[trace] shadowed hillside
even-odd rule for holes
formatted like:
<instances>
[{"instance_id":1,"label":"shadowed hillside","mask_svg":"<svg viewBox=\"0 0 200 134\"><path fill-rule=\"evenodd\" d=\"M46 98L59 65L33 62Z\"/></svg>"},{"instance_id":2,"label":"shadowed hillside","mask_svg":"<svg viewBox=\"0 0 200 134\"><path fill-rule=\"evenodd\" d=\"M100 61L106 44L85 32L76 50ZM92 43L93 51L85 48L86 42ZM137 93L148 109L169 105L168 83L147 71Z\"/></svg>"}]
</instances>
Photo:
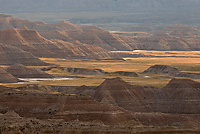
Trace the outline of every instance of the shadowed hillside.
<instances>
[{"instance_id":1,"label":"shadowed hillside","mask_svg":"<svg viewBox=\"0 0 200 134\"><path fill-rule=\"evenodd\" d=\"M21 64L15 64L11 66L7 68L6 67L6 71L11 74L15 77L18 78L52 78L54 77L49 74L45 73L46 72L39 70L41 69L29 68L28 68Z\"/></svg>"},{"instance_id":2,"label":"shadowed hillside","mask_svg":"<svg viewBox=\"0 0 200 134\"><path fill-rule=\"evenodd\" d=\"M17 63L18 63L29 66L41 66L50 65L42 61L32 54L28 52L22 50L16 47L11 46L2 44L0 42L0 56L1 56L0 60L0 64L3 65L11 65Z\"/></svg>"},{"instance_id":3,"label":"shadowed hillside","mask_svg":"<svg viewBox=\"0 0 200 134\"><path fill-rule=\"evenodd\" d=\"M12 75L4 70L5 69L1 67L0 70L0 83L14 83L18 82L18 79L16 78Z\"/></svg>"}]
</instances>

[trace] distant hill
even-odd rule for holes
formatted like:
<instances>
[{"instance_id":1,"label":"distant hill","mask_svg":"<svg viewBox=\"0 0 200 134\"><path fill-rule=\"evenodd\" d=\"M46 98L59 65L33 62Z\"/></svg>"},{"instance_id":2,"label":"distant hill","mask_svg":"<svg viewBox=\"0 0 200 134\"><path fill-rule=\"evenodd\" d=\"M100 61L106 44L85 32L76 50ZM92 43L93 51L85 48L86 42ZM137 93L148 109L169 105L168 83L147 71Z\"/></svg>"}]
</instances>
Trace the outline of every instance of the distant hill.
<instances>
[{"instance_id":1,"label":"distant hill","mask_svg":"<svg viewBox=\"0 0 200 134\"><path fill-rule=\"evenodd\" d=\"M200 31L197 29L193 27L186 25L180 24L176 24L169 27L163 29L150 32L147 37L142 37L137 39L138 44L139 42L138 46L140 46L140 49L153 50L183 50L181 51L190 50L196 51L194 50L200 50Z\"/></svg>"},{"instance_id":2,"label":"distant hill","mask_svg":"<svg viewBox=\"0 0 200 134\"><path fill-rule=\"evenodd\" d=\"M0 43L0 65L11 65L17 63L18 63L28 66L40 66L51 65L49 64L48 64L42 61L37 57L30 53L22 50L16 47L11 46L3 44Z\"/></svg>"},{"instance_id":3,"label":"distant hill","mask_svg":"<svg viewBox=\"0 0 200 134\"><path fill-rule=\"evenodd\" d=\"M23 13L42 12L69 12L90 11L109 11L130 12L154 12L158 11L169 12L181 12L198 11L200 7L200 1L198 0L189 0L191 1L185 0L66 0L41 0L43 1L35 0L5 0L1 0L0 3L0 12L3 13L19 12Z\"/></svg>"},{"instance_id":4,"label":"distant hill","mask_svg":"<svg viewBox=\"0 0 200 134\"><path fill-rule=\"evenodd\" d=\"M23 20L15 18L11 16L2 14L0 17L0 32L0 42L7 45L16 47L24 51L31 53L37 57L58 58L76 58L109 59L119 59L120 57L119 55L111 52L100 46L100 45L104 45L114 49L109 42L113 41L119 44L118 46L124 46L108 32L96 26L81 26L72 24L66 21L62 21L59 23L47 24L43 22L31 22L27 20ZM97 34L105 35L106 32L106 36L102 37ZM46 39L39 34L46 35ZM96 41L99 45L94 44Z\"/></svg>"},{"instance_id":5,"label":"distant hill","mask_svg":"<svg viewBox=\"0 0 200 134\"><path fill-rule=\"evenodd\" d=\"M15 83L19 81L19 80L12 75L10 73L6 72L4 68L0 67L0 83Z\"/></svg>"},{"instance_id":6,"label":"distant hill","mask_svg":"<svg viewBox=\"0 0 200 134\"><path fill-rule=\"evenodd\" d=\"M36 56L38 57L57 58L70 58L68 57L75 58L83 58L108 59L114 59L116 54L118 58L117 54L112 53L109 51L97 46L87 45L89 44L83 44L79 42L73 43L67 42L60 40L50 40L46 39L40 35L37 31L29 29L18 29L14 28L16 29L10 29L0 30L0 43L3 43L7 45L12 46L19 48L24 51L31 53Z\"/></svg>"},{"instance_id":7,"label":"distant hill","mask_svg":"<svg viewBox=\"0 0 200 134\"><path fill-rule=\"evenodd\" d=\"M29 68L21 64L15 64L11 66L7 68L6 67L6 71L11 74L15 77L18 78L53 78L53 76L49 74L48 74L41 70L36 68Z\"/></svg>"},{"instance_id":8,"label":"distant hill","mask_svg":"<svg viewBox=\"0 0 200 134\"><path fill-rule=\"evenodd\" d=\"M126 36L123 36L111 33L95 25L89 26L76 25L64 20L58 23L47 24L43 22L33 22L26 20L19 19L11 16L2 14L0 17L0 35L0 43L11 46L17 47L17 48L30 53L37 57L56 58L74 58L101 59L120 59L123 57L138 57L133 55L120 55L111 51L144 50L181 50L188 51L195 50L200 50L200 31L193 27L181 24L176 24L169 27L163 29L150 32L145 36L135 38Z\"/></svg>"}]
</instances>

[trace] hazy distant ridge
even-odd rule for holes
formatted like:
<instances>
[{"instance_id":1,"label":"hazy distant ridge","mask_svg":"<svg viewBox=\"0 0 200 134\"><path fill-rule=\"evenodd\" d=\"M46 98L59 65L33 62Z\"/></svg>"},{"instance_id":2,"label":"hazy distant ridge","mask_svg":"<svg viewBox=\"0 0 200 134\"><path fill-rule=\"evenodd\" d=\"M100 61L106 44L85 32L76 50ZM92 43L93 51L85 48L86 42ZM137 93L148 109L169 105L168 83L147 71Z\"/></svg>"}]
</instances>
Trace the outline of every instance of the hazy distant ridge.
<instances>
[{"instance_id":1,"label":"hazy distant ridge","mask_svg":"<svg viewBox=\"0 0 200 134\"><path fill-rule=\"evenodd\" d=\"M35 12L63 12L90 11L111 11L134 12L138 11L149 12L153 11L176 12L181 12L198 11L200 8L200 1L198 0L66 0L34 0L0 0L0 11L1 13L22 12L30 12L28 13Z\"/></svg>"}]
</instances>

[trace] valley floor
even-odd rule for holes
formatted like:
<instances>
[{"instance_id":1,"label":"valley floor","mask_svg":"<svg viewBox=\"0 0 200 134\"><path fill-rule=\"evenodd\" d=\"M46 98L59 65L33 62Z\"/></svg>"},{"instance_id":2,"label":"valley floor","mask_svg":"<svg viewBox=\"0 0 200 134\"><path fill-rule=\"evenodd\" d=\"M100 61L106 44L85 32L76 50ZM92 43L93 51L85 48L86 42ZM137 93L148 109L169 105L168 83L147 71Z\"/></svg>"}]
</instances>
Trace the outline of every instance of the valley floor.
<instances>
[{"instance_id":1,"label":"valley floor","mask_svg":"<svg viewBox=\"0 0 200 134\"><path fill-rule=\"evenodd\" d=\"M119 134L123 133L138 134L200 134L199 124L200 120L199 113L199 100L198 96L199 92L200 79L192 79L194 82L184 78L183 83L179 82L179 77L174 78L173 76L166 74L144 74L142 73L150 67L156 65L166 65L177 69L181 72L188 73L200 73L200 52L196 51L145 51L142 50L138 51L122 51L116 53L132 53L144 55L149 55L149 57L131 58L126 58L123 60L102 60L80 59L39 58L43 61L55 65L54 67L44 66L29 66L29 68L39 68L61 80L55 80L55 78L43 80L39 82L31 81L27 83L9 84L1 84L0 91L0 113L0 133L4 134L9 133L57 133L82 134L87 133L94 134L98 133L105 134ZM134 99L125 105L124 101L116 100L119 98L123 99L124 95L121 89L129 93L134 92L132 98L128 95L125 96L126 100ZM85 74L68 72L69 68L75 69L85 69ZM94 75L94 72L88 72L87 68L92 70L100 69L106 72L102 74ZM134 118L134 122L123 122L123 120ZM109 119L114 121L114 124L109 124ZM134 105L135 111L128 105ZM183 90L178 90L185 83ZM143 107L147 112L140 112ZM117 121L121 121L123 123L116 124ZM153 122L158 124L147 124ZM121 97L117 97L120 93ZM152 111L153 108L158 109ZM177 110L179 113L173 112ZM128 72L129 75L124 75ZM191 123L191 126L186 126ZM72 79L65 79L67 77ZM8 97L10 102L8 104ZM89 109L91 111L85 111ZM109 118L107 121L107 115ZM102 119L104 122L98 119ZM97 120L92 120L97 118Z\"/></svg>"}]
</instances>

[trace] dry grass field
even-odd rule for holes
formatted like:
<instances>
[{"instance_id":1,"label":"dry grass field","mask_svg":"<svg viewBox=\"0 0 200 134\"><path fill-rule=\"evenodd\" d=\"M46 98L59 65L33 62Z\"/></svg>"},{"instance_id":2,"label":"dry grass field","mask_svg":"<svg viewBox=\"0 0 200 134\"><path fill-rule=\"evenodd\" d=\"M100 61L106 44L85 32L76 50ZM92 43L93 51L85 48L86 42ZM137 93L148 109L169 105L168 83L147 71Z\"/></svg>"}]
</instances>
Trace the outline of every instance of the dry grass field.
<instances>
[{"instance_id":1,"label":"dry grass field","mask_svg":"<svg viewBox=\"0 0 200 134\"><path fill-rule=\"evenodd\" d=\"M151 66L157 64L167 65L178 68L179 70L183 72L200 73L200 52L196 51L190 52L192 51L137 51L133 52L132 51L128 52L121 52L124 53L130 53L150 55L158 56L160 57L155 57L133 58L125 58L125 60L99 60L75 59L71 60L65 59L43 58L40 59L46 62L54 64L59 65L63 67L82 68L97 69L101 69L111 73L117 71L125 71L141 73L142 72ZM89 75L81 75L69 73L58 69L52 69L51 71L47 71L47 73L60 77L60 76L64 77L71 76L85 77L83 78L74 78L73 80L53 81L44 81L36 83L46 85L69 86L79 86L83 85L90 86L97 86L103 82L107 78L120 77L131 84L137 85L152 86L160 88L166 85L172 77L167 75L150 75L144 76L146 75L140 75L140 77L122 76L115 74L107 74L99 76ZM195 79L195 81L200 81L199 79ZM14 86L12 85L6 85L9 86ZM16 86L20 86L19 84Z\"/></svg>"}]
</instances>

